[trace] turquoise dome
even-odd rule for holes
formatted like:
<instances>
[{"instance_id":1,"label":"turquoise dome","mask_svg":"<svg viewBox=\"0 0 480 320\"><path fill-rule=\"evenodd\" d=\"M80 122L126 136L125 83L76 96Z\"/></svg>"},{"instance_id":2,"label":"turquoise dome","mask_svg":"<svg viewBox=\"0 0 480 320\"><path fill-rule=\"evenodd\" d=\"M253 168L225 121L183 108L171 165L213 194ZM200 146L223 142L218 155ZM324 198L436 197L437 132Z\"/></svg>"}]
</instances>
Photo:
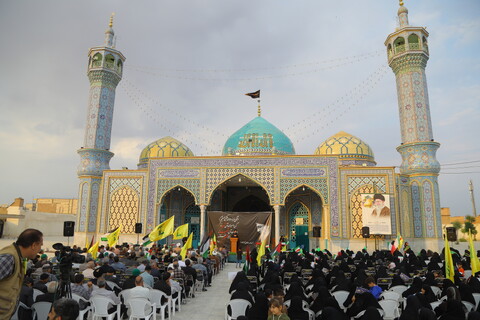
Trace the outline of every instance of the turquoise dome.
<instances>
[{"instance_id":1,"label":"turquoise dome","mask_svg":"<svg viewBox=\"0 0 480 320\"><path fill-rule=\"evenodd\" d=\"M223 151L223 155L237 155L241 156L256 155L266 155L277 154L282 155L295 154L294 146L289 138L281 131L272 124L259 115L249 122L229 137L224 146Z\"/></svg>"}]
</instances>

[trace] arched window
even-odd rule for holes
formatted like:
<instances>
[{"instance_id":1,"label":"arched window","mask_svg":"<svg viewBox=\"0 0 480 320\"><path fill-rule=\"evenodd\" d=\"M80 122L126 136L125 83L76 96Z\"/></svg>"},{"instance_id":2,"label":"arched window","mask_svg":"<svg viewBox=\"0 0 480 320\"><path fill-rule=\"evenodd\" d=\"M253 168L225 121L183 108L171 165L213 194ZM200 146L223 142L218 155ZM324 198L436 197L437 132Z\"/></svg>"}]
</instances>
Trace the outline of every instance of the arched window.
<instances>
[{"instance_id":1,"label":"arched window","mask_svg":"<svg viewBox=\"0 0 480 320\"><path fill-rule=\"evenodd\" d=\"M92 61L92 67L95 68L101 67L102 63L102 55L101 53L97 53L93 56Z\"/></svg>"},{"instance_id":2,"label":"arched window","mask_svg":"<svg viewBox=\"0 0 480 320\"><path fill-rule=\"evenodd\" d=\"M417 34L413 33L409 35L408 39L409 49L414 50L418 50L420 49L419 42L419 38Z\"/></svg>"},{"instance_id":3,"label":"arched window","mask_svg":"<svg viewBox=\"0 0 480 320\"><path fill-rule=\"evenodd\" d=\"M117 63L117 72L121 74L122 72L123 64L121 60L119 59Z\"/></svg>"},{"instance_id":4,"label":"arched window","mask_svg":"<svg viewBox=\"0 0 480 320\"><path fill-rule=\"evenodd\" d=\"M400 53L405 51L405 39L402 37L398 37L394 42L394 47L395 53Z\"/></svg>"},{"instance_id":5,"label":"arched window","mask_svg":"<svg viewBox=\"0 0 480 320\"><path fill-rule=\"evenodd\" d=\"M200 240L200 210L199 206L198 206L193 203L193 204L189 205L185 210L185 218L184 223L188 223L190 228L190 232L193 232L193 247L197 247Z\"/></svg>"},{"instance_id":6,"label":"arched window","mask_svg":"<svg viewBox=\"0 0 480 320\"><path fill-rule=\"evenodd\" d=\"M424 51L428 54L429 50L428 49L428 42L426 38L424 37L422 37L422 47Z\"/></svg>"},{"instance_id":7,"label":"arched window","mask_svg":"<svg viewBox=\"0 0 480 320\"><path fill-rule=\"evenodd\" d=\"M392 47L391 43L390 45L389 43L387 47L387 52L389 58L393 53L392 48Z\"/></svg>"},{"instance_id":8,"label":"arched window","mask_svg":"<svg viewBox=\"0 0 480 320\"><path fill-rule=\"evenodd\" d=\"M105 64L107 68L112 69L114 68L114 65L115 59L113 55L108 54L107 56L106 54L105 60Z\"/></svg>"}]
</instances>

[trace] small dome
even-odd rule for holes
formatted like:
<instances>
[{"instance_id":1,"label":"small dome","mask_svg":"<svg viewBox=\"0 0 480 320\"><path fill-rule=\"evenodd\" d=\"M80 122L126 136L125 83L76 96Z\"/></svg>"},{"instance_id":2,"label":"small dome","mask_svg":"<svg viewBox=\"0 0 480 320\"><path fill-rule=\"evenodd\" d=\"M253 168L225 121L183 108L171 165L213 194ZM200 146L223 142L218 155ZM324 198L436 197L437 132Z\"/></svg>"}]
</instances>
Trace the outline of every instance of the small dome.
<instances>
[{"instance_id":1,"label":"small dome","mask_svg":"<svg viewBox=\"0 0 480 320\"><path fill-rule=\"evenodd\" d=\"M358 162L346 162L343 164L364 165L370 166L375 164L373 151L364 141L350 134L343 131L341 131L329 138L316 149L314 153L316 155L339 155L342 161L345 160L358 160Z\"/></svg>"},{"instance_id":2,"label":"small dome","mask_svg":"<svg viewBox=\"0 0 480 320\"><path fill-rule=\"evenodd\" d=\"M194 155L190 149L185 145L179 141L169 136L167 136L151 143L142 150L139 160L140 164L148 163L148 159L152 158L165 157L193 157Z\"/></svg>"},{"instance_id":3,"label":"small dome","mask_svg":"<svg viewBox=\"0 0 480 320\"><path fill-rule=\"evenodd\" d=\"M261 116L257 116L229 137L224 146L223 151L223 155L238 155L242 156L255 155L270 155L275 154L282 155L295 154L294 146L289 138L280 130Z\"/></svg>"},{"instance_id":4,"label":"small dome","mask_svg":"<svg viewBox=\"0 0 480 320\"><path fill-rule=\"evenodd\" d=\"M397 14L399 15L403 13L407 13L408 15L408 9L404 6L403 5L399 7Z\"/></svg>"}]
</instances>

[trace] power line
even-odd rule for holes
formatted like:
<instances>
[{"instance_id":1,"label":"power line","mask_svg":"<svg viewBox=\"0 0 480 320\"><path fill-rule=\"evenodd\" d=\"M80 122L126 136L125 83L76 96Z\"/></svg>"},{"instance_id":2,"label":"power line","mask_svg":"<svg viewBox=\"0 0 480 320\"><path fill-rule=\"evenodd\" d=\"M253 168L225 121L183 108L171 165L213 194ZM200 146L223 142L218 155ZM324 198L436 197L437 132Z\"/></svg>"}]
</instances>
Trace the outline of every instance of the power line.
<instances>
[{"instance_id":1,"label":"power line","mask_svg":"<svg viewBox=\"0 0 480 320\"><path fill-rule=\"evenodd\" d=\"M461 162L456 163L452 163L442 164L442 166L453 166L461 164L465 164L474 163L480 162L480 160L475 160L471 161Z\"/></svg>"},{"instance_id":2,"label":"power line","mask_svg":"<svg viewBox=\"0 0 480 320\"><path fill-rule=\"evenodd\" d=\"M382 48L374 51L355 55L351 56L329 59L321 61L317 61L288 65L273 67L258 67L236 68L201 69L173 68L167 68L146 66L127 64L124 66L129 68L136 69L154 70L166 72L185 72L198 73L209 72L216 73L239 72L243 72L265 70L276 70L283 69L296 68L315 65L325 64L338 62L344 60L353 60L360 61L360 59L377 56L377 55L384 54L384 49Z\"/></svg>"},{"instance_id":3,"label":"power line","mask_svg":"<svg viewBox=\"0 0 480 320\"><path fill-rule=\"evenodd\" d=\"M480 173L480 171L473 171L469 172L455 172L457 173L451 172L446 172L440 174L473 174Z\"/></svg>"},{"instance_id":4,"label":"power line","mask_svg":"<svg viewBox=\"0 0 480 320\"><path fill-rule=\"evenodd\" d=\"M480 167L480 166L461 166L461 167L445 168L442 169L445 170L454 170L461 169L472 168L476 168Z\"/></svg>"}]
</instances>

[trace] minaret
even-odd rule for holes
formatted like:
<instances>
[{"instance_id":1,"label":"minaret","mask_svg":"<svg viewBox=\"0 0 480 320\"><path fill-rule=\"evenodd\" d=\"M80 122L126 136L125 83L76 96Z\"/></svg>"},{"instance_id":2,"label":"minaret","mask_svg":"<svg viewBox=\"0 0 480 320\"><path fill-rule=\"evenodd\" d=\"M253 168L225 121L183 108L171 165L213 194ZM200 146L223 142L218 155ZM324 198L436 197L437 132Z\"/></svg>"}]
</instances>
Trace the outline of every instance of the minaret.
<instances>
[{"instance_id":1,"label":"minaret","mask_svg":"<svg viewBox=\"0 0 480 320\"><path fill-rule=\"evenodd\" d=\"M429 56L428 41L427 43L428 33L424 27L410 26L408 19L408 11L401 0L398 12L399 27L386 38L385 45L387 46L388 62L396 77L397 90L401 132L401 145L396 149L402 155L402 163L400 167L399 188L400 204L401 234L417 238L437 238L442 236L439 195L437 178L440 170L440 165L436 158L436 151L441 145L434 141L433 137L427 84L425 70Z\"/></svg>"},{"instance_id":2,"label":"minaret","mask_svg":"<svg viewBox=\"0 0 480 320\"><path fill-rule=\"evenodd\" d=\"M91 48L88 53L89 59L87 73L90 83L90 87L84 143L78 151L81 161L77 172L80 180L77 222L77 232L97 232L97 214L99 199L99 192L103 171L109 169L109 162L114 154L110 150L110 145L115 94L115 89L122 77L123 64L125 59L121 52L114 48L113 13L110 19L109 26L105 32L105 42L103 46Z\"/></svg>"}]
</instances>

